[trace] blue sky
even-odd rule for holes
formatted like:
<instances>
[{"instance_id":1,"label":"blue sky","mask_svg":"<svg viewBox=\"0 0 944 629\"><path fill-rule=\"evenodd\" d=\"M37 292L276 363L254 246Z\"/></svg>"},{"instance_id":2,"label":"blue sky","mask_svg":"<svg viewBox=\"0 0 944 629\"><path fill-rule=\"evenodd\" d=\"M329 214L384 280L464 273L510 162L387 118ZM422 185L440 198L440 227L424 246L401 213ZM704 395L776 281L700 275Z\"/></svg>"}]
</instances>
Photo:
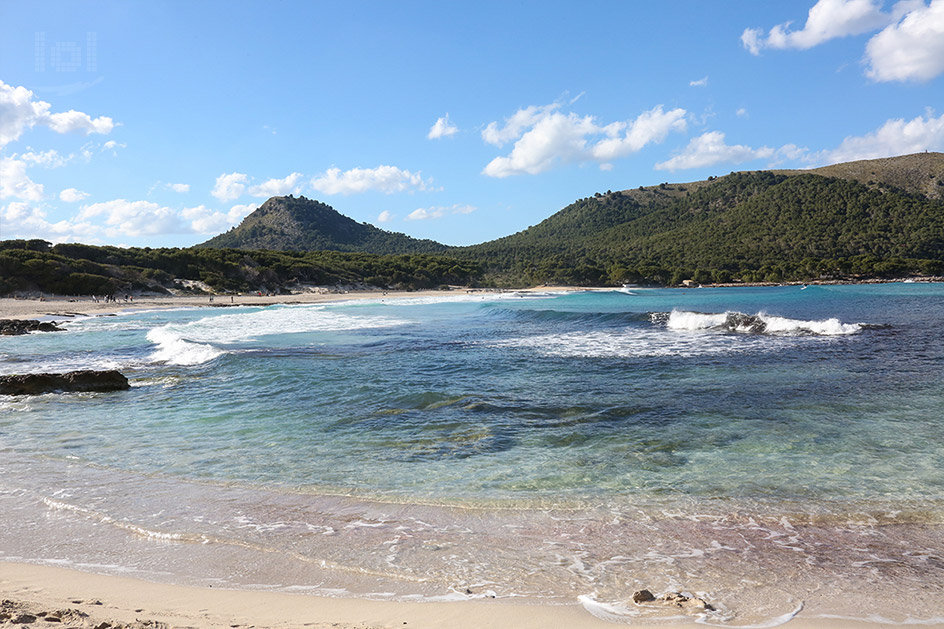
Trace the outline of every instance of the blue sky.
<instances>
[{"instance_id":1,"label":"blue sky","mask_svg":"<svg viewBox=\"0 0 944 629\"><path fill-rule=\"evenodd\" d=\"M0 239L27 238L135 246L190 246L226 230L272 195L293 193L324 201L350 217L388 229L459 246L494 239L534 225L573 201L600 191L702 179L738 170L811 167L840 161L944 150L944 0L871 0L608 2L201 2L5 1L0 4Z\"/></svg>"}]
</instances>

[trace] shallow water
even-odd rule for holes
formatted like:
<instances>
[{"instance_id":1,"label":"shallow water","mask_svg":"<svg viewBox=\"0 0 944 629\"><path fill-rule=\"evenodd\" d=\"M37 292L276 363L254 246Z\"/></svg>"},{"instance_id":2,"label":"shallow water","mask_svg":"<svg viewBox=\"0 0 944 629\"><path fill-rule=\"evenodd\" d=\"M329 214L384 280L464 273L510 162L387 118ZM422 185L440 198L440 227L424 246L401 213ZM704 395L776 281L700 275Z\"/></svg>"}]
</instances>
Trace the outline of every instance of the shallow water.
<instances>
[{"instance_id":1,"label":"shallow water","mask_svg":"<svg viewBox=\"0 0 944 629\"><path fill-rule=\"evenodd\" d=\"M899 284L868 286L656 290L558 295L476 295L303 306L156 311L68 321L68 331L0 339L0 374L85 368L120 368L134 387L122 393L54 395L0 400L0 558L71 564L105 572L128 571L159 580L385 597L518 596L567 603L579 600L592 612L616 622L660 618L661 612L623 604L636 588L703 593L717 609L705 621L738 626L801 614L879 615L896 622L944 617L940 595L944 581L944 286ZM838 592L858 597L846 609Z\"/></svg>"}]
</instances>

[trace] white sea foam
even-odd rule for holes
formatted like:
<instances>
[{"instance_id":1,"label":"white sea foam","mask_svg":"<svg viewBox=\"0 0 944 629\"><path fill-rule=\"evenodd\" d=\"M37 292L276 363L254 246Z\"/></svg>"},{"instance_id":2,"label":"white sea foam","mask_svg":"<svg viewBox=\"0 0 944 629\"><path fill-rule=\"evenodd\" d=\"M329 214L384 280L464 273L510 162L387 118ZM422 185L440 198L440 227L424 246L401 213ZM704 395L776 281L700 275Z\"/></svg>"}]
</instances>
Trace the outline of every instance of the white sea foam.
<instances>
[{"instance_id":1,"label":"white sea foam","mask_svg":"<svg viewBox=\"0 0 944 629\"><path fill-rule=\"evenodd\" d=\"M825 320L813 321L796 320L763 314L759 316L766 322L768 333L783 333L788 334L801 332L808 332L813 334L826 336L854 334L861 330L861 324L844 324L836 318L830 318Z\"/></svg>"},{"instance_id":2,"label":"white sea foam","mask_svg":"<svg viewBox=\"0 0 944 629\"><path fill-rule=\"evenodd\" d=\"M667 327L676 330L703 330L717 328L724 326L727 319L727 313L715 314L708 314L673 310L669 316L667 323Z\"/></svg>"},{"instance_id":3,"label":"white sea foam","mask_svg":"<svg viewBox=\"0 0 944 629\"><path fill-rule=\"evenodd\" d=\"M147 335L147 339L157 345L157 349L151 356L152 361L184 366L190 366L204 363L216 358L226 352L210 345L198 343L185 340L178 334L165 327L152 329Z\"/></svg>"},{"instance_id":4,"label":"white sea foam","mask_svg":"<svg viewBox=\"0 0 944 629\"><path fill-rule=\"evenodd\" d=\"M667 316L666 325L669 329L681 331L695 331L716 330L746 333L758 333L782 335L808 335L831 336L855 334L863 329L859 323L845 324L834 318L819 320L802 320L770 315L764 312L751 315L730 311L722 313L703 313L674 310Z\"/></svg>"},{"instance_id":5,"label":"white sea foam","mask_svg":"<svg viewBox=\"0 0 944 629\"><path fill-rule=\"evenodd\" d=\"M226 349L216 346L242 342L272 335L325 331L344 331L398 326L408 322L390 317L341 313L318 306L307 306L272 307L250 312L227 314L202 318L186 324L170 324L150 330L146 338L159 346L151 357L153 361L185 366L201 364L214 359L225 353Z\"/></svg>"},{"instance_id":6,"label":"white sea foam","mask_svg":"<svg viewBox=\"0 0 944 629\"><path fill-rule=\"evenodd\" d=\"M546 356L600 358L659 357L670 356L689 357L742 352L764 347L761 339L747 336L735 338L707 338L703 335L683 335L671 334L663 330L650 330L629 328L621 331L598 331L540 335L512 338L490 343L494 347L521 348L531 350Z\"/></svg>"}]
</instances>

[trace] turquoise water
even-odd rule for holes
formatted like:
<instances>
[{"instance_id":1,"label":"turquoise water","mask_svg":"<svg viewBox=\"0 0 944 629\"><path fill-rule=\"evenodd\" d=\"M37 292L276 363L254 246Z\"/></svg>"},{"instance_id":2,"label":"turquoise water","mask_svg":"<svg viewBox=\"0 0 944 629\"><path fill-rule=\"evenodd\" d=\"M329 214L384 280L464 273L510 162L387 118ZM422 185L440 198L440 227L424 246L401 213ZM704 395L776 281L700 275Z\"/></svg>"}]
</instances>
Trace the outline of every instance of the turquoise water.
<instances>
[{"instance_id":1,"label":"turquoise water","mask_svg":"<svg viewBox=\"0 0 944 629\"><path fill-rule=\"evenodd\" d=\"M808 584L778 580L762 596L733 586L743 573L704 564L714 544L733 549L750 536L740 560L794 570L800 552L807 566L820 566L839 582L864 583L875 568L871 560L908 538L924 548L896 561L908 564L901 588L942 578L940 530L944 505L944 286L922 284L623 291L539 295L477 294L415 299L390 298L323 305L152 311L66 321L67 332L0 339L0 374L118 367L134 385L130 392L10 398L0 402L0 502L17 500L16 517L36 522L27 535L0 534L0 556L172 574L169 580L224 578L198 572L191 563L156 570L175 551L154 549L155 540L206 541L241 552L292 552L295 562L330 555L346 572L399 582L387 588L398 595L442 596L475 575L498 594L614 602L643 573L653 582L684 587L703 578L726 583L715 600L728 600L721 622L791 613ZM77 551L45 520L52 512L66 528L124 523L99 543ZM596 523L587 539L553 559L544 555L549 537L578 534L583 519ZM313 576L275 583L254 557L252 576L228 579L241 586L303 587ZM390 538L370 537L400 530L417 544L408 560L387 561ZM662 560L619 561L647 535L660 539ZM470 555L452 568L429 544L459 545ZM774 542L801 523L809 527L784 557ZM356 530L343 552L315 537ZM867 549L844 534L882 539L898 526L886 544ZM502 529L531 531L534 547L500 535ZM552 570L539 578L522 565L559 565L568 586ZM364 595L365 587L337 577L330 587ZM704 547L689 558L686 540L703 538ZM591 559L605 545L615 544L622 552ZM503 549L487 561L474 555L483 548ZM263 536L257 520L282 523ZM711 521L711 534L687 526ZM932 603L919 617L944 613ZM622 607L620 618L640 619ZM899 620L915 614L898 608Z\"/></svg>"}]
</instances>

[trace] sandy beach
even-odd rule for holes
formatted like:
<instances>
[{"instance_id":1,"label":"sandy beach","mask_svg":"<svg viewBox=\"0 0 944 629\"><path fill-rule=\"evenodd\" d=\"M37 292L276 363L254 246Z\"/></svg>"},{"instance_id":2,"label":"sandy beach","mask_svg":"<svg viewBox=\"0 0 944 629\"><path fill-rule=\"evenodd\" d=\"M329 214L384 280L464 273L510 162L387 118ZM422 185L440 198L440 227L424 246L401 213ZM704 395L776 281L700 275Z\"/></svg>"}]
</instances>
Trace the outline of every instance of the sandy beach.
<instances>
[{"instance_id":1,"label":"sandy beach","mask_svg":"<svg viewBox=\"0 0 944 629\"><path fill-rule=\"evenodd\" d=\"M530 628L597 629L616 625L594 617L578 604L564 606L532 605L502 601L437 602L411 603L321 597L269 592L224 590L152 583L136 579L93 574L60 568L7 562L0 562L0 594L10 618L0 617L0 626L48 626L52 624L73 627L194 627L210 629L229 627L302 627L351 629L434 628L469 629L498 628L526 629ZM798 618L789 621L787 626L798 629L860 629L889 625L885 623L825 618ZM665 629L701 626L690 622L657 625ZM32 623L16 622L23 615L35 616ZM61 622L43 620L44 615L59 618Z\"/></svg>"},{"instance_id":2,"label":"sandy beach","mask_svg":"<svg viewBox=\"0 0 944 629\"><path fill-rule=\"evenodd\" d=\"M187 296L135 296L132 300L121 299L109 302L97 301L88 296L74 297L57 296L43 298L23 299L0 297L0 319L70 318L83 315L88 316L105 315L128 310L204 307L254 307L278 304L288 305L313 304L366 299L392 299L496 294L497 289L471 289L457 288L453 290L401 291L361 290L319 293L311 292L277 295L243 295ZM542 286L507 292L566 292L588 290L583 288ZM593 290L614 290L609 288Z\"/></svg>"}]
</instances>

